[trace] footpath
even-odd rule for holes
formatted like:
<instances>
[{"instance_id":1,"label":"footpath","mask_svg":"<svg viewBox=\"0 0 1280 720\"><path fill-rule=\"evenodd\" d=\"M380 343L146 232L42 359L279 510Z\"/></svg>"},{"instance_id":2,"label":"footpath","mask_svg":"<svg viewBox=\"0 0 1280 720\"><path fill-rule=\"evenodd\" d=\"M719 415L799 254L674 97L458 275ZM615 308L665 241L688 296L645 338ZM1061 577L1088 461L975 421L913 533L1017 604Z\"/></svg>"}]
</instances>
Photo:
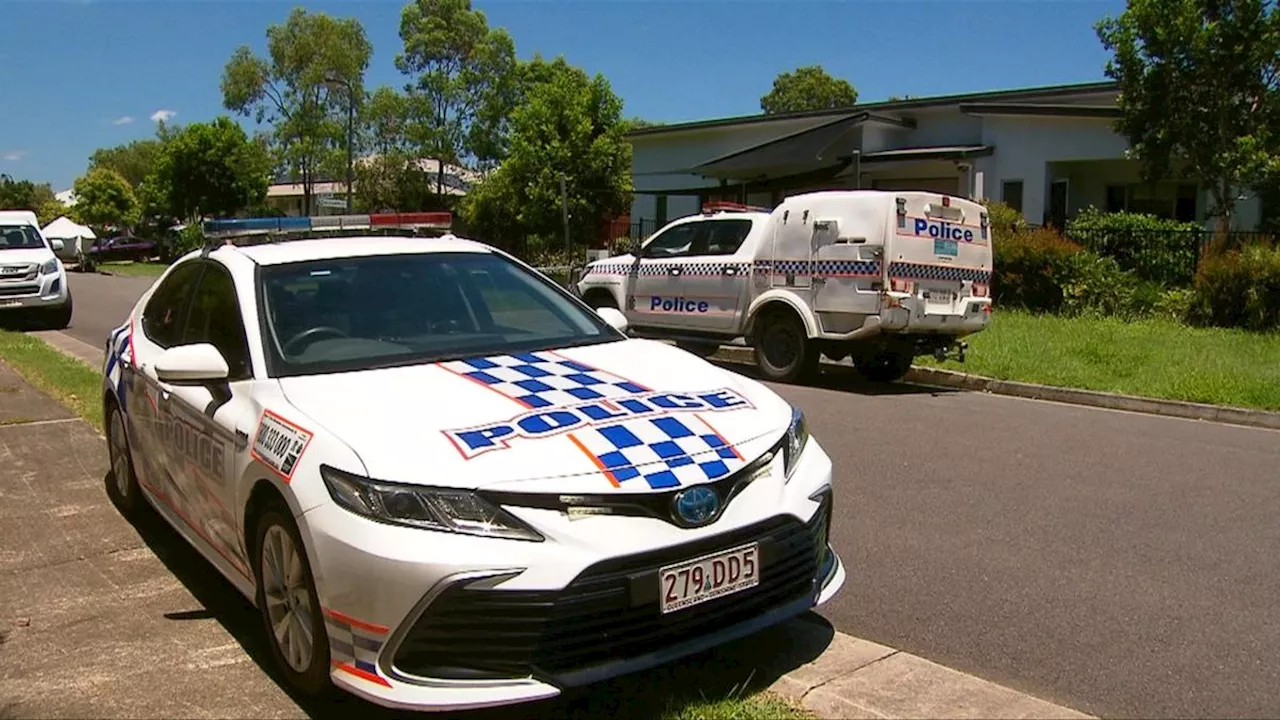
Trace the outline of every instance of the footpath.
<instances>
[{"instance_id":1,"label":"footpath","mask_svg":"<svg viewBox=\"0 0 1280 720\"><path fill-rule=\"evenodd\" d=\"M176 533L155 516L132 525L117 513L104 491L109 475L105 440L89 425L0 363L0 461L7 470L0 478L0 717L254 717L393 716L354 698L341 697L318 706L297 703L274 680L257 612ZM748 686L768 689L821 718L1080 718L1083 714L894 649L837 632L818 615L811 614L681 664L596 686L583 693L522 708L482 713L487 718L580 716L652 717L664 712L673 683L713 701ZM54 346L93 364L101 351L62 334ZM861 581L851 567L848 583Z\"/></svg>"}]
</instances>

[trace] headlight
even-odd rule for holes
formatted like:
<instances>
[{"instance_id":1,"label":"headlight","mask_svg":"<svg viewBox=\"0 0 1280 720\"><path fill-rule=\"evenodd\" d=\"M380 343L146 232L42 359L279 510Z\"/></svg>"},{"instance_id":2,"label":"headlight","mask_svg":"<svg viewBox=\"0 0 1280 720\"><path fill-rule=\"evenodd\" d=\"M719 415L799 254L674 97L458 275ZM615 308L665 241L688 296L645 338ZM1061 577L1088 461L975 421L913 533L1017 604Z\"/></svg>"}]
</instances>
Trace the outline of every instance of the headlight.
<instances>
[{"instance_id":1,"label":"headlight","mask_svg":"<svg viewBox=\"0 0 1280 720\"><path fill-rule=\"evenodd\" d=\"M785 475L789 479L796 463L806 445L809 438L809 434L804 414L800 409L793 407L791 421L783 445Z\"/></svg>"},{"instance_id":2,"label":"headlight","mask_svg":"<svg viewBox=\"0 0 1280 720\"><path fill-rule=\"evenodd\" d=\"M56 273L58 269L58 258L51 258L42 264L39 269L40 274L47 275Z\"/></svg>"},{"instance_id":3,"label":"headlight","mask_svg":"<svg viewBox=\"0 0 1280 720\"><path fill-rule=\"evenodd\" d=\"M372 480L321 464L320 473L333 500L348 511L376 521L431 530L506 539L542 541L543 537L511 514L468 491L395 484Z\"/></svg>"}]
</instances>

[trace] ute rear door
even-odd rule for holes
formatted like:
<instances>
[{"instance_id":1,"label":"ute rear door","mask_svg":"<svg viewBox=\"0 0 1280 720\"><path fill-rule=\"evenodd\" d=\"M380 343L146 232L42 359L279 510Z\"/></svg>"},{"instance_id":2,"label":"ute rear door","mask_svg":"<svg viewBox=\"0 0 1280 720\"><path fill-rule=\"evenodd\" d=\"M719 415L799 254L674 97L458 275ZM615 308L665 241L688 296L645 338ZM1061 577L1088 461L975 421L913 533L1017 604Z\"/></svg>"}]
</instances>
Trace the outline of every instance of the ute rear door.
<instances>
[{"instance_id":1,"label":"ute rear door","mask_svg":"<svg viewBox=\"0 0 1280 720\"><path fill-rule=\"evenodd\" d=\"M892 290L908 293L921 300L927 315L950 315L964 313L964 298L988 296L992 265L991 235L985 208L978 203L941 194L920 192L895 192L896 226L885 255L888 266L887 278Z\"/></svg>"}]
</instances>

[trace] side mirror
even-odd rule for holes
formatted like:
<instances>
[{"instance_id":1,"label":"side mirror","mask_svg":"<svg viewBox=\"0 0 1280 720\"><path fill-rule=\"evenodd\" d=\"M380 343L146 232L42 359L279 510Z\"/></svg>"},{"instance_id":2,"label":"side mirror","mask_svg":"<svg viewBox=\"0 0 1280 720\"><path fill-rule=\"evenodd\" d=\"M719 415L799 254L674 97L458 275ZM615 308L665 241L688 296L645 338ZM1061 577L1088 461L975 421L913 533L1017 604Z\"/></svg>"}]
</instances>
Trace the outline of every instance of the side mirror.
<instances>
[{"instance_id":1,"label":"side mirror","mask_svg":"<svg viewBox=\"0 0 1280 720\"><path fill-rule=\"evenodd\" d=\"M60 239L52 239L50 242L51 247L54 252L59 252L65 249L65 243Z\"/></svg>"},{"instance_id":2,"label":"side mirror","mask_svg":"<svg viewBox=\"0 0 1280 720\"><path fill-rule=\"evenodd\" d=\"M225 381L229 374L229 367L220 352L211 344L202 343L172 347L162 353L154 365L158 381L176 384L200 384Z\"/></svg>"},{"instance_id":3,"label":"side mirror","mask_svg":"<svg viewBox=\"0 0 1280 720\"><path fill-rule=\"evenodd\" d=\"M629 327L629 323L624 314L615 308L606 307L596 308L597 313L607 324L625 335Z\"/></svg>"}]
</instances>

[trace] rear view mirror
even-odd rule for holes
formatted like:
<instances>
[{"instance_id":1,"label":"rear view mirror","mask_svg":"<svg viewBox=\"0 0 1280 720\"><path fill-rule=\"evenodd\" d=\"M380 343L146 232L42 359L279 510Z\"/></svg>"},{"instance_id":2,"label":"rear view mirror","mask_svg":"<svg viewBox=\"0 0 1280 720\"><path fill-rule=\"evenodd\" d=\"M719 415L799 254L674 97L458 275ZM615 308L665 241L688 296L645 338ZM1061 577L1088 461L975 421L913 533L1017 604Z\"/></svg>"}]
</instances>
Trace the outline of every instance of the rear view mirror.
<instances>
[{"instance_id":1,"label":"rear view mirror","mask_svg":"<svg viewBox=\"0 0 1280 720\"><path fill-rule=\"evenodd\" d=\"M50 242L51 248L54 252L58 252L64 250L66 244L60 239L52 239Z\"/></svg>"},{"instance_id":2,"label":"rear view mirror","mask_svg":"<svg viewBox=\"0 0 1280 720\"><path fill-rule=\"evenodd\" d=\"M620 332L625 334L629 327L629 323L624 314L615 308L605 307L601 307L596 309L597 314L609 325Z\"/></svg>"},{"instance_id":3,"label":"rear view mirror","mask_svg":"<svg viewBox=\"0 0 1280 720\"><path fill-rule=\"evenodd\" d=\"M200 384L225 381L229 374L229 368L224 358L215 346L206 343L171 347L162 353L155 363L157 379L163 382L175 384Z\"/></svg>"}]
</instances>

